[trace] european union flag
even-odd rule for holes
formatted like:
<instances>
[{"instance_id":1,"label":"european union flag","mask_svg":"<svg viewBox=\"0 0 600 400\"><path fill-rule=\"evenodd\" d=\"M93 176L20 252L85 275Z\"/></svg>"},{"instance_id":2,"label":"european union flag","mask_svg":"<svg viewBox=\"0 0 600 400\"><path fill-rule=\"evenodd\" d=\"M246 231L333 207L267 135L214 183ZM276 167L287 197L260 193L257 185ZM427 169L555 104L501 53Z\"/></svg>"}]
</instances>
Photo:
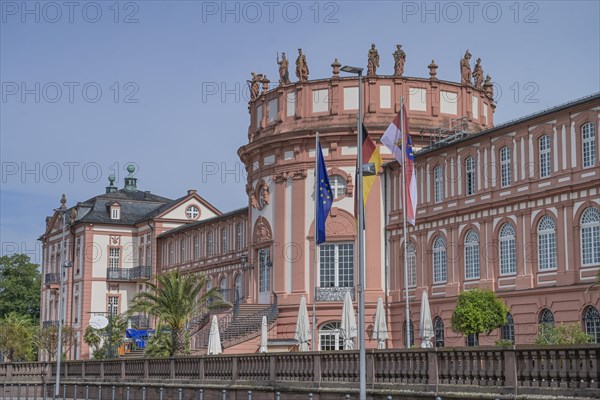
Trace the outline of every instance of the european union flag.
<instances>
[{"instance_id":1,"label":"european union flag","mask_svg":"<svg viewBox=\"0 0 600 400\"><path fill-rule=\"evenodd\" d=\"M318 143L317 156L317 195L315 201L317 201L316 214L316 244L320 244L326 241L325 222L332 206L334 196L332 192L324 160L320 143Z\"/></svg>"}]
</instances>

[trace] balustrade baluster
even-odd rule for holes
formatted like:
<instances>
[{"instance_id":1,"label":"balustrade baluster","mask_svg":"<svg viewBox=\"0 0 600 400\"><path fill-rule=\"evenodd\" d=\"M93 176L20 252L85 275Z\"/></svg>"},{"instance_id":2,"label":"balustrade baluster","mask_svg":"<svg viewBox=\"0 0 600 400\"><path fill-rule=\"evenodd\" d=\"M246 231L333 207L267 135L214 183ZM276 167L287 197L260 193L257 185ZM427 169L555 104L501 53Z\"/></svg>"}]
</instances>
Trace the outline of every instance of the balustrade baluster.
<instances>
[{"instance_id":1,"label":"balustrade baluster","mask_svg":"<svg viewBox=\"0 0 600 400\"><path fill-rule=\"evenodd\" d=\"M74 399L72 400L77 400L77 395L78 395L77 391L78 385L76 384L75 383L73 393L73 397Z\"/></svg>"},{"instance_id":2,"label":"balustrade baluster","mask_svg":"<svg viewBox=\"0 0 600 400\"><path fill-rule=\"evenodd\" d=\"M248 396L247 400L252 400L252 391L248 390L250 391L247 392Z\"/></svg>"},{"instance_id":3,"label":"balustrade baluster","mask_svg":"<svg viewBox=\"0 0 600 400\"><path fill-rule=\"evenodd\" d=\"M85 394L85 400L89 400L89 385L86 385Z\"/></svg>"}]
</instances>

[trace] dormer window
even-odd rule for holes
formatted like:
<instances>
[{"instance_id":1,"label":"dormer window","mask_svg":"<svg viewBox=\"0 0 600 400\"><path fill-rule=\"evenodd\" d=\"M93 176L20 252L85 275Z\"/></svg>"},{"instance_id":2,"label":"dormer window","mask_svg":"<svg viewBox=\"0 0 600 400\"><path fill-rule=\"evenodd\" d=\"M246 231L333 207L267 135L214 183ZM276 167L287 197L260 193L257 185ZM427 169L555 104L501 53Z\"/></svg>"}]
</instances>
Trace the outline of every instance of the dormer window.
<instances>
[{"instance_id":1,"label":"dormer window","mask_svg":"<svg viewBox=\"0 0 600 400\"><path fill-rule=\"evenodd\" d=\"M115 203L111 204L109 209L110 217L111 220L120 220L120 204L118 203Z\"/></svg>"}]
</instances>

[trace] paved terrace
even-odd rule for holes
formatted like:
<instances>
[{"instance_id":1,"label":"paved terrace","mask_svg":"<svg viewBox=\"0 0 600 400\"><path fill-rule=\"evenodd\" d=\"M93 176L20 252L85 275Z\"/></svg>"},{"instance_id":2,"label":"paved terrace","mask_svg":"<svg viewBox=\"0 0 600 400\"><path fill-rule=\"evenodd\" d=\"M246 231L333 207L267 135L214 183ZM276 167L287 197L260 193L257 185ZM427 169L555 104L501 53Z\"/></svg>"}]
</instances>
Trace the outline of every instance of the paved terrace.
<instances>
[{"instance_id":1,"label":"paved terrace","mask_svg":"<svg viewBox=\"0 0 600 400\"><path fill-rule=\"evenodd\" d=\"M67 399L131 399L257 400L262 399L281 400L311 399L312 400L358 399L358 351L339 351L335 352L279 353L187 357L164 359L125 359L101 361L69 361L62 364L61 379L61 397L64 392ZM568 397L573 398L600 398L600 369L598 363L600 356L600 345L580 346L531 346L388 350L367 351L367 386L369 399L433 399L439 396L443 399L544 399ZM54 387L55 363L0 363L0 382L4 390L2 399L9 399L11 389L16 396L20 384L23 395L27 384L31 400L35 391L39 399L43 398L43 387L49 395Z\"/></svg>"}]
</instances>

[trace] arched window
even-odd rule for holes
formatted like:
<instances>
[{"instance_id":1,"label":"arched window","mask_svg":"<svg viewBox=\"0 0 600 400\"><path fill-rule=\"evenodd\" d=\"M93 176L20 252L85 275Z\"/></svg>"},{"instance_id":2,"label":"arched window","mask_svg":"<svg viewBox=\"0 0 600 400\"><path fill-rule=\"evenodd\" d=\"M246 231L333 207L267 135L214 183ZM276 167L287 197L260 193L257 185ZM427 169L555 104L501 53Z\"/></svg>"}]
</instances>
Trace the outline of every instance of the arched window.
<instances>
[{"instance_id":1,"label":"arched window","mask_svg":"<svg viewBox=\"0 0 600 400\"><path fill-rule=\"evenodd\" d=\"M540 178L544 178L550 176L551 168L551 150L550 139L548 135L542 135L539 140L539 156Z\"/></svg>"},{"instance_id":2,"label":"arched window","mask_svg":"<svg viewBox=\"0 0 600 400\"><path fill-rule=\"evenodd\" d=\"M500 161L501 183L501 187L505 187L510 185L512 181L511 168L511 154L509 145L504 147L500 149Z\"/></svg>"},{"instance_id":3,"label":"arched window","mask_svg":"<svg viewBox=\"0 0 600 400\"><path fill-rule=\"evenodd\" d=\"M446 282L447 277L446 268L446 244L444 238L437 236L433 244L433 253L434 283L442 283Z\"/></svg>"},{"instance_id":4,"label":"arched window","mask_svg":"<svg viewBox=\"0 0 600 400\"><path fill-rule=\"evenodd\" d=\"M538 255L539 269L541 270L556 269L556 229L554 221L548 216L543 216L538 225Z\"/></svg>"},{"instance_id":5,"label":"arched window","mask_svg":"<svg viewBox=\"0 0 600 400\"><path fill-rule=\"evenodd\" d=\"M540 312L539 317L539 326L538 328L540 336L544 334L544 329L548 327L553 327L554 325L554 317L552 312L548 309L544 309Z\"/></svg>"},{"instance_id":6,"label":"arched window","mask_svg":"<svg viewBox=\"0 0 600 400\"><path fill-rule=\"evenodd\" d=\"M475 279L480 277L480 267L479 244L479 239L477 234L474 230L469 230L465 237L464 246L465 275L465 279Z\"/></svg>"},{"instance_id":7,"label":"arched window","mask_svg":"<svg viewBox=\"0 0 600 400\"><path fill-rule=\"evenodd\" d=\"M168 246L169 262L169 266L171 266L175 265L175 251L173 242L170 242Z\"/></svg>"},{"instance_id":8,"label":"arched window","mask_svg":"<svg viewBox=\"0 0 600 400\"><path fill-rule=\"evenodd\" d=\"M416 286L416 246L412 243L407 244L407 251L408 283L408 287L412 287Z\"/></svg>"},{"instance_id":9,"label":"arched window","mask_svg":"<svg viewBox=\"0 0 600 400\"><path fill-rule=\"evenodd\" d=\"M210 231L207 233L207 237L206 248L207 246L206 255L208 257L212 257L214 253L214 246L213 235L212 231Z\"/></svg>"},{"instance_id":10,"label":"arched window","mask_svg":"<svg viewBox=\"0 0 600 400\"><path fill-rule=\"evenodd\" d=\"M329 177L331 189L334 196L334 199L338 199L346 196L347 184L347 180L343 177L339 175L333 175Z\"/></svg>"},{"instance_id":11,"label":"arched window","mask_svg":"<svg viewBox=\"0 0 600 400\"><path fill-rule=\"evenodd\" d=\"M473 157L468 157L465 161L466 178L465 182L466 186L466 195L473 195L475 192L475 161Z\"/></svg>"},{"instance_id":12,"label":"arched window","mask_svg":"<svg viewBox=\"0 0 600 400\"><path fill-rule=\"evenodd\" d=\"M224 300L229 301L231 300L228 295L228 280L226 276L224 276L220 279L219 284L219 291L221 295L222 295Z\"/></svg>"},{"instance_id":13,"label":"arched window","mask_svg":"<svg viewBox=\"0 0 600 400\"><path fill-rule=\"evenodd\" d=\"M512 344L515 344L514 329L514 321L512 316L509 312L507 315L507 320L506 324L501 327L501 339L504 340L508 340L512 342Z\"/></svg>"},{"instance_id":14,"label":"arched window","mask_svg":"<svg viewBox=\"0 0 600 400\"><path fill-rule=\"evenodd\" d=\"M443 188L443 171L441 166L436 166L434 169L434 198L436 203L438 203L442 202L444 197Z\"/></svg>"},{"instance_id":15,"label":"arched window","mask_svg":"<svg viewBox=\"0 0 600 400\"><path fill-rule=\"evenodd\" d=\"M410 346L407 347L411 348L410 347L414 346L415 337L414 332L414 325L412 320L411 319L409 323L410 331ZM403 332L404 340L405 346L407 342L406 325L406 320L404 320L403 325Z\"/></svg>"},{"instance_id":16,"label":"arched window","mask_svg":"<svg viewBox=\"0 0 600 400\"><path fill-rule=\"evenodd\" d=\"M322 326L319 331L319 347L321 351L343 350L343 338L340 332L341 325L342 324L338 321L326 323Z\"/></svg>"},{"instance_id":17,"label":"arched window","mask_svg":"<svg viewBox=\"0 0 600 400\"><path fill-rule=\"evenodd\" d=\"M585 124L581 127L582 141L583 167L590 167L596 164L596 148L595 127L594 123L589 122Z\"/></svg>"},{"instance_id":18,"label":"arched window","mask_svg":"<svg viewBox=\"0 0 600 400\"><path fill-rule=\"evenodd\" d=\"M506 223L501 228L499 237L500 247L500 274L503 275L516 274L516 237L514 228L511 223Z\"/></svg>"},{"instance_id":19,"label":"arched window","mask_svg":"<svg viewBox=\"0 0 600 400\"><path fill-rule=\"evenodd\" d=\"M581 232L582 254L582 262L584 266L590 266L600 264L600 212L597 208L589 207L583 213L581 219Z\"/></svg>"},{"instance_id":20,"label":"arched window","mask_svg":"<svg viewBox=\"0 0 600 400\"><path fill-rule=\"evenodd\" d=\"M583 317L583 321L585 332L593 337L595 343L600 343L600 314L596 308L592 306L589 306L585 309Z\"/></svg>"},{"instance_id":21,"label":"arched window","mask_svg":"<svg viewBox=\"0 0 600 400\"><path fill-rule=\"evenodd\" d=\"M444 347L445 343L444 323L442 318L438 316L436 317L435 317L433 321L435 337L435 347Z\"/></svg>"}]
</instances>

